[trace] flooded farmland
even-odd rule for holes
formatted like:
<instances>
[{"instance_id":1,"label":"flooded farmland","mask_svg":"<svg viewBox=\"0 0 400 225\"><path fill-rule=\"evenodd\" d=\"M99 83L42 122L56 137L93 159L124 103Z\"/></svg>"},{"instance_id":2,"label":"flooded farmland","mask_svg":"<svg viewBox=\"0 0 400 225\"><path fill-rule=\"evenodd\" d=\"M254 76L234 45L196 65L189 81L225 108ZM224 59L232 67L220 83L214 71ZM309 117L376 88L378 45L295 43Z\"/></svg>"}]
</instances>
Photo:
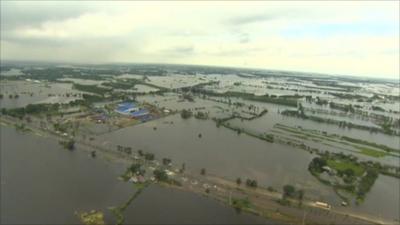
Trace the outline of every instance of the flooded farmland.
<instances>
[{"instance_id":1,"label":"flooded farmland","mask_svg":"<svg viewBox=\"0 0 400 225\"><path fill-rule=\"evenodd\" d=\"M77 212L95 209L105 212L106 223L114 223L115 219L108 209L125 201L134 191L132 184L128 184L116 179L126 167L100 159L93 159L86 152L78 151L71 152L64 149L54 141L46 138L17 132L13 129L2 125L1 130L1 194L2 198L1 205L1 224L40 224L44 222L54 224L75 224L79 223ZM170 190L155 185L146 190L143 194L126 212L126 223L148 224L163 221L170 223L196 223L200 221L207 224L214 223L225 224L234 223L269 223L266 220L245 214L237 214L233 209L227 208L212 200L189 193ZM160 217L155 218L152 214L160 212ZM181 213L184 208L186 213ZM197 218L202 220L193 220Z\"/></svg>"},{"instance_id":2,"label":"flooded farmland","mask_svg":"<svg viewBox=\"0 0 400 225\"><path fill-rule=\"evenodd\" d=\"M61 75L57 78L37 79L31 75L3 76L0 103L3 123L11 127L1 126L2 138L2 168L2 193L9 193L2 203L5 223L22 223L27 219L39 223L45 218L55 223L79 223L79 212L99 210L107 223L131 224L148 223L192 223L200 221L206 223L267 223L277 216L275 203L286 212L302 210L301 205L304 198L304 209L316 209L315 202L327 203L332 213L376 220L397 221L400 215L397 189L400 179L399 112L389 105L398 104L396 96L382 94L381 88L394 88L390 82L372 86L359 81L346 83L320 78L316 79L299 77L260 76L256 74L207 74L197 73L186 75L170 71L165 75L142 75L138 72L118 72L114 75L96 76L90 68L84 75ZM268 219L245 213L237 214L239 208L262 216L263 203L268 205ZM249 199L258 197L265 190L270 201L253 204ZM287 186L296 190L294 196L284 197ZM25 164L27 171L18 166L17 161ZM218 179L220 183L210 184L210 178ZM236 182L235 188L223 186ZM145 175L138 168L143 166L146 170ZM46 210L45 205L52 205L52 210ZM148 216L156 211L158 217ZM39 134L46 137L36 137L32 133ZM33 211L26 210L38 204ZM83 146L92 149L83 151ZM232 201L231 192L236 192ZM18 216L27 213L23 219Z\"/></svg>"}]
</instances>

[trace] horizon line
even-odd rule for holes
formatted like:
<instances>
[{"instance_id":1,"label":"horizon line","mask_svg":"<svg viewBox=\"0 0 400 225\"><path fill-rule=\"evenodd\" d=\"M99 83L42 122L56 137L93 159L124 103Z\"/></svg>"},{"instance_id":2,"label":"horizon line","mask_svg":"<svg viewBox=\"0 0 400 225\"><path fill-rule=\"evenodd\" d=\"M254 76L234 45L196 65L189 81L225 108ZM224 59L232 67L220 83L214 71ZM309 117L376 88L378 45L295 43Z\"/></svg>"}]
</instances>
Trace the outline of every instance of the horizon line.
<instances>
[{"instance_id":1,"label":"horizon line","mask_svg":"<svg viewBox=\"0 0 400 225\"><path fill-rule=\"evenodd\" d=\"M50 61L40 60L25 60L17 59L19 60L13 59L0 59L0 67L3 62L14 62L27 63L60 64L83 65L95 65L99 66L104 65L109 65L128 64L126 65L135 64L162 65L181 66L192 66L209 67L222 68L233 69L237 69L252 70L257 71L257 70L282 72L297 73L305 74L312 76L318 75L323 76L340 77L357 78L361 79L362 78L366 79L389 80L396 81L400 82L400 73L397 78L393 77L379 77L371 75L365 75L357 74L359 75L349 74L332 74L324 72L301 71L297 70L275 69L264 68L254 67L243 67L233 66L215 65L197 64L175 63L146 62L122 62L124 61L116 62L78 62L59 60Z\"/></svg>"}]
</instances>

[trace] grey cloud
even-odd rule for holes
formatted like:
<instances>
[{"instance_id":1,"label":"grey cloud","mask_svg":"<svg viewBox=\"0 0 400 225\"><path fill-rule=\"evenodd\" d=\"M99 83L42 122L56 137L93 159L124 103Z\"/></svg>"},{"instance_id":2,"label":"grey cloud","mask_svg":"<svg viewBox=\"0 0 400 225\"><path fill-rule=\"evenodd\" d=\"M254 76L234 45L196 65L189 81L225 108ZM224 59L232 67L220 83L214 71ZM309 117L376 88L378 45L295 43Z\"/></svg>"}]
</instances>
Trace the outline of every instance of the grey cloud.
<instances>
[{"instance_id":1,"label":"grey cloud","mask_svg":"<svg viewBox=\"0 0 400 225\"><path fill-rule=\"evenodd\" d=\"M267 12L259 14L255 14L244 16L237 17L233 17L225 21L227 24L232 25L246 25L254 23L269 21L285 18L288 19L294 19L302 16L306 14L304 13L306 12L297 10L291 9L282 9L272 12Z\"/></svg>"},{"instance_id":2,"label":"grey cloud","mask_svg":"<svg viewBox=\"0 0 400 225\"><path fill-rule=\"evenodd\" d=\"M260 15L255 15L240 17L235 17L228 20L227 23L233 25L244 25L252 23L267 21L272 20L276 18L274 15L266 14L258 14Z\"/></svg>"},{"instance_id":3,"label":"grey cloud","mask_svg":"<svg viewBox=\"0 0 400 225\"><path fill-rule=\"evenodd\" d=\"M244 44L248 43L250 42L250 38L248 34L247 33L245 34L241 34L240 36L239 43Z\"/></svg>"},{"instance_id":4,"label":"grey cloud","mask_svg":"<svg viewBox=\"0 0 400 225\"><path fill-rule=\"evenodd\" d=\"M90 8L84 5L79 4L76 2L65 2L61 3L56 1L52 2L47 2L46 6L33 1L28 3L15 1L16 2L6 1L1 1L0 13L1 19L1 31L5 31L14 29L20 27L28 27L37 26L44 22L49 21L56 21L77 17L82 14L86 12L90 11Z\"/></svg>"}]
</instances>

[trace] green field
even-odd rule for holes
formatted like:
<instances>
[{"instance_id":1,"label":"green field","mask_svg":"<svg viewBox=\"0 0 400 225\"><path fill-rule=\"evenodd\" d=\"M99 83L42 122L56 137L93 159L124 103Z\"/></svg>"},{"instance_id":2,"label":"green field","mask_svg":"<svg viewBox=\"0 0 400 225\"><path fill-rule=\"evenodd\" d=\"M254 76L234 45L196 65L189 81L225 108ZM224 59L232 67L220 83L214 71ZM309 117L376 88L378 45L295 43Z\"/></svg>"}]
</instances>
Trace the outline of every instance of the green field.
<instances>
[{"instance_id":1,"label":"green field","mask_svg":"<svg viewBox=\"0 0 400 225\"><path fill-rule=\"evenodd\" d=\"M373 157L380 158L378 157L383 157L389 154L386 152L381 151L372 149L370 148L358 146L354 146L358 149L362 151L360 152L365 155L367 155Z\"/></svg>"},{"instance_id":2,"label":"green field","mask_svg":"<svg viewBox=\"0 0 400 225\"><path fill-rule=\"evenodd\" d=\"M328 166L336 170L337 171L344 171L347 169L351 169L353 170L355 175L357 176L361 176L364 174L365 170L362 166L356 164L350 161L342 161L332 160L328 160L327 163Z\"/></svg>"}]
</instances>

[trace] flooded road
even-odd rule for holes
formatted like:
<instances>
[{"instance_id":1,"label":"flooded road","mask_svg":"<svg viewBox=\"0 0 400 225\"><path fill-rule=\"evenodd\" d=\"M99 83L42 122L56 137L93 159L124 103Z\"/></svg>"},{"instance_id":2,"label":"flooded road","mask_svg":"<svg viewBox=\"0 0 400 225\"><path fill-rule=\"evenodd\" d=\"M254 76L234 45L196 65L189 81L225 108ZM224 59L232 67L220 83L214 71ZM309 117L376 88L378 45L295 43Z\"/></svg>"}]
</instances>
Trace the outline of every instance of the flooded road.
<instances>
[{"instance_id":1,"label":"flooded road","mask_svg":"<svg viewBox=\"0 0 400 225\"><path fill-rule=\"evenodd\" d=\"M85 151L78 150L71 152L64 149L54 140L16 132L14 128L0 126L1 137L1 224L78 224L79 220L75 214L76 211L86 211L94 209L105 212L106 221L111 224L114 220L107 207L123 204L134 192L131 185L120 181L116 178L126 169L121 165L116 165L99 158L95 159L90 158ZM265 219L246 214L236 214L234 210L223 206L213 200L190 193L186 193L175 190L171 190L154 185L147 189L126 211L126 223L193 223L197 222L208 223L266 223ZM157 219L152 215L158 214Z\"/></svg>"},{"instance_id":2,"label":"flooded road","mask_svg":"<svg viewBox=\"0 0 400 225\"><path fill-rule=\"evenodd\" d=\"M208 173L215 174L233 180L240 177L244 180L248 178L257 180L259 184L266 187L271 186L279 190L283 185L290 184L304 188L307 192L317 196L322 200L328 200L340 203L339 199L333 191L318 182L307 170L309 162L315 155L283 145L269 143L243 134L239 135L235 132L226 129L222 127L217 128L213 121L203 121L194 119L182 120L178 114L158 120L123 129L100 136L98 139L103 141L112 148L116 149L116 145L131 146L136 150L141 149L155 154L158 159L166 157L171 158L176 165L186 163L186 168L194 173L200 173L201 168L205 168ZM202 137L197 136L201 133Z\"/></svg>"},{"instance_id":3,"label":"flooded road","mask_svg":"<svg viewBox=\"0 0 400 225\"><path fill-rule=\"evenodd\" d=\"M159 160L165 157L171 158L177 167L182 163L186 163L186 169L194 173L200 173L201 168L205 168L207 172L233 180L239 177L243 180L248 178L257 180L259 185L266 187L271 186L279 190L286 184L294 185L305 190L305 195L309 198L316 200L329 202L334 207L340 207L341 199L336 195L331 187L322 184L308 172L308 164L316 155L284 145L268 143L243 134L239 135L235 132L221 127L217 128L214 122L209 120L205 121L193 119L182 120L179 114L165 118L126 128L100 136L98 139L103 141L105 145L115 149L117 145L130 146L135 150L141 149L146 152L154 153ZM399 179L388 177L380 175L370 193L368 193L365 202L358 206L351 204L352 210L397 220L399 216L398 198L388 197L386 189L399 190L393 187L398 186ZM386 180L390 180L388 185ZM197 136L201 133L202 137Z\"/></svg>"}]
</instances>

